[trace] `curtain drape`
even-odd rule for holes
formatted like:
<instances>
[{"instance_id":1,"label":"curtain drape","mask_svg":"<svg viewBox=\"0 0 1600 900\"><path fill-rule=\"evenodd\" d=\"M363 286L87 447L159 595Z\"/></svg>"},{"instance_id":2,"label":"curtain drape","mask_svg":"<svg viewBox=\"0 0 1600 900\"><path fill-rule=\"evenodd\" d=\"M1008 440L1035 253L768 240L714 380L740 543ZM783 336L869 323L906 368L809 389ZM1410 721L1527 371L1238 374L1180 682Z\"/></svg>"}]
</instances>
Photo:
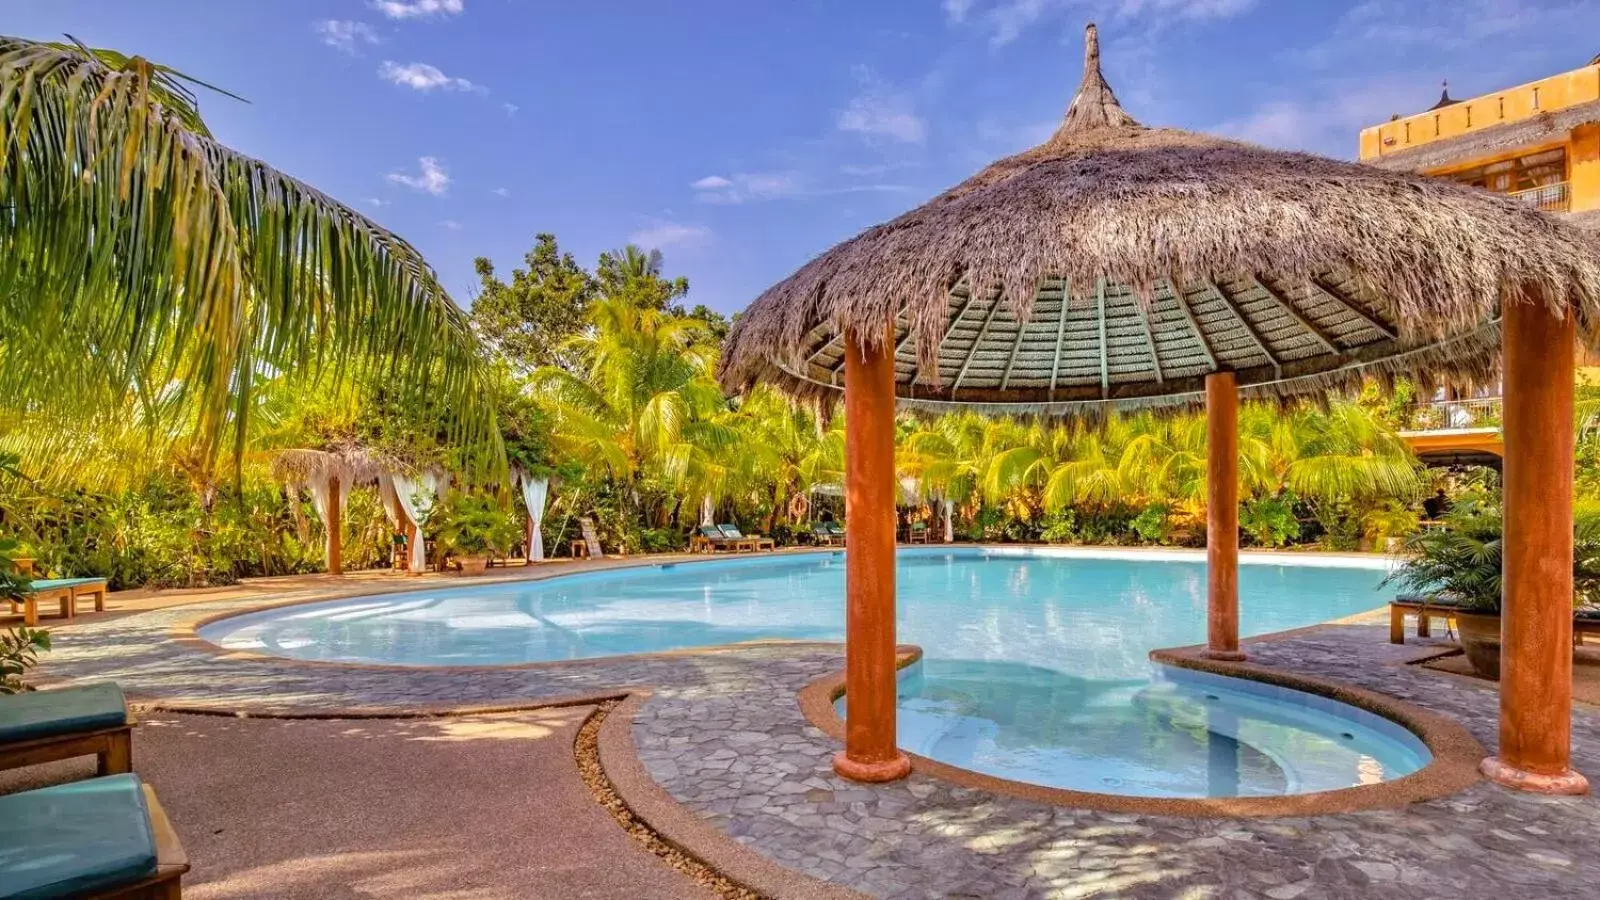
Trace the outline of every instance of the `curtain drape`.
<instances>
[{"instance_id":1,"label":"curtain drape","mask_svg":"<svg viewBox=\"0 0 1600 900\"><path fill-rule=\"evenodd\" d=\"M332 492L330 486L332 476L328 473L318 473L307 480L304 485L311 495L314 509L324 528L325 536L325 559L331 559L334 536L328 526L330 519L330 504ZM344 514L347 508L349 488L343 483L345 479L341 479L341 488L338 495L340 522L346 521Z\"/></svg>"},{"instance_id":2,"label":"curtain drape","mask_svg":"<svg viewBox=\"0 0 1600 900\"><path fill-rule=\"evenodd\" d=\"M702 500L701 508L700 525L705 526L711 526L715 525L714 518L714 505L713 498L709 495L705 495Z\"/></svg>"},{"instance_id":3,"label":"curtain drape","mask_svg":"<svg viewBox=\"0 0 1600 900\"><path fill-rule=\"evenodd\" d=\"M523 498L529 515L529 536L528 557L530 561L544 560L545 556L542 534L542 525L548 492L548 479L543 477L532 477L523 472L520 477Z\"/></svg>"},{"instance_id":4,"label":"curtain drape","mask_svg":"<svg viewBox=\"0 0 1600 900\"><path fill-rule=\"evenodd\" d=\"M419 474L415 479L399 474L392 475L395 495L406 515L416 526L415 539L411 541L411 572L420 574L426 570L426 558L424 530L436 502L442 479L436 472L428 471Z\"/></svg>"},{"instance_id":5,"label":"curtain drape","mask_svg":"<svg viewBox=\"0 0 1600 900\"><path fill-rule=\"evenodd\" d=\"M944 543L953 543L954 539L953 506L954 507L953 501L946 498L943 502L944 521L943 523Z\"/></svg>"}]
</instances>

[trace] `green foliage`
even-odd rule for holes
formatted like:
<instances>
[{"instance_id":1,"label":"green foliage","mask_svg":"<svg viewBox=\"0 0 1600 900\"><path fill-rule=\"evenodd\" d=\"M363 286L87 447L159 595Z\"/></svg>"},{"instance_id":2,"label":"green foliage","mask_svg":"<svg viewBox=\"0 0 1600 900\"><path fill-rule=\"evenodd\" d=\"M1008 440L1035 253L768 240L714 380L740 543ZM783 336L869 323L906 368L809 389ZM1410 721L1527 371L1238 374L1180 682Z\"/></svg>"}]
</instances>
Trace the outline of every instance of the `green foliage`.
<instances>
[{"instance_id":1,"label":"green foliage","mask_svg":"<svg viewBox=\"0 0 1600 900\"><path fill-rule=\"evenodd\" d=\"M480 280L480 290L471 307L471 321L478 335L513 367L525 373L549 364L577 369L583 361L565 344L582 331L599 285L569 254L560 251L554 234L538 233L534 246L524 257L524 268L514 269L509 284L497 277L492 261L485 257L476 258L474 265Z\"/></svg>"},{"instance_id":2,"label":"green foliage","mask_svg":"<svg viewBox=\"0 0 1600 900\"><path fill-rule=\"evenodd\" d=\"M1043 518L1040 536L1045 542L1055 544L1072 542L1076 537L1076 517L1073 509L1065 509L1049 513Z\"/></svg>"},{"instance_id":3,"label":"green foliage","mask_svg":"<svg viewBox=\"0 0 1600 900\"><path fill-rule=\"evenodd\" d=\"M28 689L24 679L27 670L36 665L39 653L51 650L51 640L48 631L23 627L16 627L0 632L0 695L16 694Z\"/></svg>"},{"instance_id":4,"label":"green foliage","mask_svg":"<svg viewBox=\"0 0 1600 900\"><path fill-rule=\"evenodd\" d=\"M1283 547L1300 534L1300 526L1295 514L1293 496L1267 496L1253 499L1242 504L1239 516L1240 528L1254 545L1272 548Z\"/></svg>"},{"instance_id":5,"label":"green foliage","mask_svg":"<svg viewBox=\"0 0 1600 900\"><path fill-rule=\"evenodd\" d=\"M1159 544L1167 542L1171 535L1172 529L1169 507L1163 503L1156 503L1148 506L1137 515L1130 523L1130 529L1145 543Z\"/></svg>"},{"instance_id":6,"label":"green foliage","mask_svg":"<svg viewBox=\"0 0 1600 900\"><path fill-rule=\"evenodd\" d=\"M497 499L486 495L452 491L434 509L429 524L442 551L457 556L505 555L519 538L520 529L516 520Z\"/></svg>"}]
</instances>

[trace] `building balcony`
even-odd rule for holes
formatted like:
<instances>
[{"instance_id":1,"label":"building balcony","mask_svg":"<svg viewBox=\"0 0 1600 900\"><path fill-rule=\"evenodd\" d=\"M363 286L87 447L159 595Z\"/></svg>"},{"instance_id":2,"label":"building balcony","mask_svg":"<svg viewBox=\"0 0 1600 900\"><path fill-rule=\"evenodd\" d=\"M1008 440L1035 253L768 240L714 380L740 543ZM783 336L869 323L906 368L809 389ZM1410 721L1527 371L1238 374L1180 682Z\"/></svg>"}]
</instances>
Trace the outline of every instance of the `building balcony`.
<instances>
[{"instance_id":1,"label":"building balcony","mask_svg":"<svg viewBox=\"0 0 1600 900\"><path fill-rule=\"evenodd\" d=\"M1497 467L1503 452L1503 438L1500 430L1503 408L1502 398L1498 396L1460 400L1432 401L1416 404L1401 415L1399 434L1418 457L1429 465L1479 464Z\"/></svg>"},{"instance_id":2,"label":"building balcony","mask_svg":"<svg viewBox=\"0 0 1600 900\"><path fill-rule=\"evenodd\" d=\"M1509 193L1509 196L1543 211L1558 213L1570 212L1571 205L1570 186L1567 181Z\"/></svg>"}]
</instances>

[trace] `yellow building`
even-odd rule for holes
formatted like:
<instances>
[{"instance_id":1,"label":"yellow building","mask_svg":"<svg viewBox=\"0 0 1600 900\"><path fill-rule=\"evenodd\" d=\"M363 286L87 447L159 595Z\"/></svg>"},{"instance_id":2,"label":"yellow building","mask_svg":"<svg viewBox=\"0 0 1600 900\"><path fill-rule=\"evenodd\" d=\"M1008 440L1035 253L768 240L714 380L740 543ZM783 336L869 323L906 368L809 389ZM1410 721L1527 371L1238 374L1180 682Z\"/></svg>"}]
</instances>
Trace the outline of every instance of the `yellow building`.
<instances>
[{"instance_id":1,"label":"yellow building","mask_svg":"<svg viewBox=\"0 0 1600 900\"><path fill-rule=\"evenodd\" d=\"M1381 167L1444 177L1515 196L1553 213L1570 214L1584 225L1600 225L1600 60L1599 56L1587 66L1526 84L1462 100L1450 99L1447 88L1439 103L1426 111L1365 128L1360 135L1359 160Z\"/></svg>"}]
</instances>

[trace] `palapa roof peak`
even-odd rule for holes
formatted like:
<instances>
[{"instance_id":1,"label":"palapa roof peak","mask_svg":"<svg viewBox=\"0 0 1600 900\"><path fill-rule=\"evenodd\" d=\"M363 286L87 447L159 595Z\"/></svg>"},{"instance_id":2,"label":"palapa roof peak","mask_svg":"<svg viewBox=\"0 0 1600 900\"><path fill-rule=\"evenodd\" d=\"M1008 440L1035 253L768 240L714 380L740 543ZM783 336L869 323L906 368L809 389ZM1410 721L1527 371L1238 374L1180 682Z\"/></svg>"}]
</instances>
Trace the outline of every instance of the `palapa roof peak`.
<instances>
[{"instance_id":1,"label":"palapa roof peak","mask_svg":"<svg viewBox=\"0 0 1600 900\"><path fill-rule=\"evenodd\" d=\"M1056 133L1058 137L1064 134L1106 127L1139 127L1139 123L1123 109L1103 75L1097 27L1092 22L1086 27L1084 71L1081 82Z\"/></svg>"},{"instance_id":2,"label":"palapa roof peak","mask_svg":"<svg viewBox=\"0 0 1600 900\"><path fill-rule=\"evenodd\" d=\"M1049 415L1093 415L1114 407L1180 407L1200 404L1206 374L1233 370L1246 397L1324 396L1374 377L1413 376L1430 383L1476 384L1493 378L1498 368L1498 315L1501 303L1539 295L1552 310L1578 309L1586 333L1600 317L1600 248L1591 236L1523 204L1455 183L1173 129L1143 127L1121 108L1100 70L1098 34L1088 30L1084 80L1061 127L1044 144L998 161L923 205L829 249L762 294L734 324L718 370L724 386L737 392L765 380L802 399L827 400L842 391L845 333L895 354L897 393L904 407Z\"/></svg>"},{"instance_id":3,"label":"palapa roof peak","mask_svg":"<svg viewBox=\"0 0 1600 900\"><path fill-rule=\"evenodd\" d=\"M1432 111L1455 105L1462 101L1451 98L1448 92L1448 81L1444 80L1440 100L1428 110Z\"/></svg>"}]
</instances>

